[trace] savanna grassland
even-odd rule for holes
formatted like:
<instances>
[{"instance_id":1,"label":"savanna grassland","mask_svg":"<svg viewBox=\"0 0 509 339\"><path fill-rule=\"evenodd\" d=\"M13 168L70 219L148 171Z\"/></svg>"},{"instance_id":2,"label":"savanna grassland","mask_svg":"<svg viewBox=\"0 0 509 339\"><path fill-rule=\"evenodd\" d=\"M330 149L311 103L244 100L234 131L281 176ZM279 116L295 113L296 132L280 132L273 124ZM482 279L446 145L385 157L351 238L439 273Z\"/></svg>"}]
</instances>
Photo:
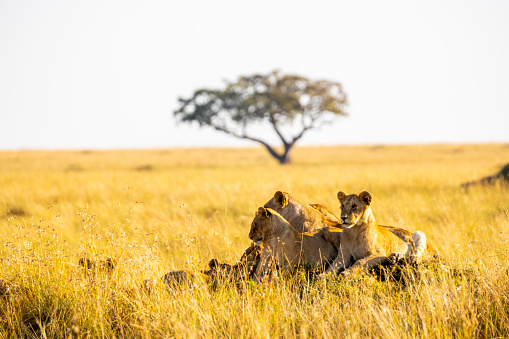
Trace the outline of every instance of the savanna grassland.
<instances>
[{"instance_id":1,"label":"savanna grassland","mask_svg":"<svg viewBox=\"0 0 509 339\"><path fill-rule=\"evenodd\" d=\"M280 166L261 149L185 149L125 151L0 152L0 274L3 278L4 295L0 296L0 337L212 337L245 338L278 337L488 338L509 337L509 188L502 185L461 188L461 183L492 174L509 161L509 145L487 145L370 146L346 147L302 147L295 150L292 165ZM160 282L149 292L140 287L145 279L158 279L166 272L183 269L193 272L206 269L209 259L234 264L250 244L247 234L256 209L266 203L277 190L290 192L304 201L323 204L338 214L337 190L353 194L367 189L373 196L372 208L378 222L426 232L429 241L441 249L440 259L435 262L397 271L400 279L382 279L377 275L344 279L339 276L320 281L302 269L286 280L276 279L269 285L256 285L251 280L237 284L225 281L208 284L198 281L191 287L168 290ZM80 257L94 260L115 259L116 267L111 273L100 269L86 270L78 264Z\"/></svg>"}]
</instances>

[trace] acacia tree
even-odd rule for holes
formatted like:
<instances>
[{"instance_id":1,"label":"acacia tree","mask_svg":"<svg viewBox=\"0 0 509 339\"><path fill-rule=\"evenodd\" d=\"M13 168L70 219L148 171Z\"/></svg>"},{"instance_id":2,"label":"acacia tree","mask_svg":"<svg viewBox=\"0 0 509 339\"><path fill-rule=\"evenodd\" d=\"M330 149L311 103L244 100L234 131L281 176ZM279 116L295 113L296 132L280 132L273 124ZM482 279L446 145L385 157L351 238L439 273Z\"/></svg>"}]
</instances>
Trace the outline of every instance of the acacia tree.
<instances>
[{"instance_id":1,"label":"acacia tree","mask_svg":"<svg viewBox=\"0 0 509 339\"><path fill-rule=\"evenodd\" d=\"M196 122L201 126L208 126L236 137L260 143L282 164L286 164L291 161L290 152L297 141L301 139L306 132L332 122L337 116L346 115L343 109L346 104L346 96L340 83L323 80L314 81L301 76L293 75L284 75L276 70L266 75L241 76L236 82L226 82L225 88L221 90L207 89L197 89L190 98L179 98L180 107L174 113L178 121L191 123ZM282 143L283 149L280 153L266 141L261 138L250 133L249 128L253 123L267 121Z\"/></svg>"}]
</instances>

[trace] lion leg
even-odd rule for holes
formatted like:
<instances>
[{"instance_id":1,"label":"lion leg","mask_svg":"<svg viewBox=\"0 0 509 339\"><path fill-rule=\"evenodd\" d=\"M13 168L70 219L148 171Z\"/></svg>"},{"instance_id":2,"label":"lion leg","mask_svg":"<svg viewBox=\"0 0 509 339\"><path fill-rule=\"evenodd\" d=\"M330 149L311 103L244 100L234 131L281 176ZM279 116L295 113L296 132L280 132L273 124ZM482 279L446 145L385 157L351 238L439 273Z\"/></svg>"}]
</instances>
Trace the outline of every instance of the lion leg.
<instances>
[{"instance_id":1,"label":"lion leg","mask_svg":"<svg viewBox=\"0 0 509 339\"><path fill-rule=\"evenodd\" d=\"M393 265L410 263L408 264L416 264L421 262L424 252L426 251L427 245L426 237L424 233L420 231L416 231L418 232L413 233L411 239L409 239L408 244L409 248L406 254L401 253L397 252L392 253L388 256L389 262Z\"/></svg>"},{"instance_id":2,"label":"lion leg","mask_svg":"<svg viewBox=\"0 0 509 339\"><path fill-rule=\"evenodd\" d=\"M320 277L323 277L330 274L335 274L349 266L352 262L352 260L350 256L344 256L340 248L336 257L332 263L328 268L325 273L321 274Z\"/></svg>"},{"instance_id":3,"label":"lion leg","mask_svg":"<svg viewBox=\"0 0 509 339\"><path fill-rule=\"evenodd\" d=\"M328 228L323 229L322 233L325 240L333 246L335 250L339 250L341 242L341 232L338 232L339 228L335 229L330 227L326 227Z\"/></svg>"},{"instance_id":4,"label":"lion leg","mask_svg":"<svg viewBox=\"0 0 509 339\"><path fill-rule=\"evenodd\" d=\"M389 258L385 256L380 256L375 254L362 259L357 261L350 267L340 274L345 277L353 275L356 272L362 273L365 269L369 269L374 267L388 262Z\"/></svg>"},{"instance_id":5,"label":"lion leg","mask_svg":"<svg viewBox=\"0 0 509 339\"><path fill-rule=\"evenodd\" d=\"M243 254L239 260L239 262L254 261L258 262L260 258L260 255L262 246L255 243L252 243L250 247L245 250Z\"/></svg>"},{"instance_id":6,"label":"lion leg","mask_svg":"<svg viewBox=\"0 0 509 339\"><path fill-rule=\"evenodd\" d=\"M271 250L263 248L260 260L255 272L254 279L256 283L262 283L265 279L268 275L268 277L270 281L271 267L273 261L273 257L272 255Z\"/></svg>"}]
</instances>

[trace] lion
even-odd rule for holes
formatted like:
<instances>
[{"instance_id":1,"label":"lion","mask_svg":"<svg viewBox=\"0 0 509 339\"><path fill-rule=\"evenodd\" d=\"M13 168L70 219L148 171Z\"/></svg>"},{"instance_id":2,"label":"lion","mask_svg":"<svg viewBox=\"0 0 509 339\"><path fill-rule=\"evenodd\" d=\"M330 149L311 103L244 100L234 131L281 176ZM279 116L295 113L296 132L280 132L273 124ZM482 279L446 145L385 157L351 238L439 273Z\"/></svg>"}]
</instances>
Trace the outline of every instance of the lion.
<instances>
[{"instance_id":1,"label":"lion","mask_svg":"<svg viewBox=\"0 0 509 339\"><path fill-rule=\"evenodd\" d=\"M316 231L328 227L341 228L340 220L324 206L317 204L308 205L302 202L294 196L285 192L277 191L274 195L263 207L272 209L277 212L293 226L299 233ZM321 211L328 211L325 213Z\"/></svg>"},{"instance_id":2,"label":"lion","mask_svg":"<svg viewBox=\"0 0 509 339\"><path fill-rule=\"evenodd\" d=\"M208 284L215 279L220 279L229 276L232 269L232 266L228 264L220 264L217 259L211 259L208 265L210 269L206 270L201 270L197 272L193 272L185 270L170 271L161 277L167 288L171 289L181 287L189 287L196 284L204 283Z\"/></svg>"},{"instance_id":3,"label":"lion","mask_svg":"<svg viewBox=\"0 0 509 339\"><path fill-rule=\"evenodd\" d=\"M274 210L270 208L260 207L256 213L250 229L249 238L255 242L261 242L262 251L260 261L255 272L254 280L258 283L264 281L267 275L269 282L271 277L270 270L272 264L277 264L283 276L287 274L291 268L300 263L307 263L314 266L318 265L323 268L333 260L337 252L332 245L325 239L321 233L317 233L311 236L304 236L287 221L284 217Z\"/></svg>"},{"instance_id":4,"label":"lion","mask_svg":"<svg viewBox=\"0 0 509 339\"><path fill-rule=\"evenodd\" d=\"M300 233L312 235L318 232L337 250L339 248L341 236L341 225L338 218L329 210L326 207L319 204L306 204L301 201L290 193L280 191L276 191L274 195L263 207L272 209L279 213L287 221Z\"/></svg>"},{"instance_id":5,"label":"lion","mask_svg":"<svg viewBox=\"0 0 509 339\"><path fill-rule=\"evenodd\" d=\"M263 207L270 208L276 211L285 219L300 233L313 234L317 232L321 233L326 239L336 250L339 249L341 225L338 218L333 215L333 213L323 206L318 204L312 204L308 205L302 202L294 196L286 192L276 191L274 195ZM254 242L249 248L245 250L241 258L238 263L252 262L258 264L262 250L258 243ZM320 211L328 211L331 217L327 216Z\"/></svg>"},{"instance_id":6,"label":"lion","mask_svg":"<svg viewBox=\"0 0 509 339\"><path fill-rule=\"evenodd\" d=\"M339 219L333 212L323 205L313 203L309 205L317 210L322 213L327 220L334 223L335 222L339 224L333 227L342 228L341 223ZM396 235L396 236L405 241L411 241L413 233L406 229L395 226L383 225L378 225L387 229ZM426 245L429 246L429 244Z\"/></svg>"},{"instance_id":7,"label":"lion","mask_svg":"<svg viewBox=\"0 0 509 339\"><path fill-rule=\"evenodd\" d=\"M313 235L319 233L338 251L341 241L341 232L342 225L337 216L325 206L318 204L305 204L293 195L289 193L280 191L276 191L273 196L263 207L272 209L279 213L286 220L300 233L308 235ZM253 262L256 264L260 261L261 248L255 243L250 246L244 253L239 262ZM393 226L384 226L390 231L403 240L408 242L412 240L412 232L405 229ZM424 246L429 248L429 243ZM432 248L436 253L436 249Z\"/></svg>"},{"instance_id":8,"label":"lion","mask_svg":"<svg viewBox=\"0 0 509 339\"><path fill-rule=\"evenodd\" d=\"M216 259L211 259L208 264L209 269L195 272L187 270L177 270L168 272L160 278L168 290L174 290L192 287L198 285L206 284L210 286L211 284L219 281L237 283L252 274L245 260L240 263L233 265L221 263ZM159 281L152 279L146 279L143 283L144 289L150 294Z\"/></svg>"},{"instance_id":9,"label":"lion","mask_svg":"<svg viewBox=\"0 0 509 339\"><path fill-rule=\"evenodd\" d=\"M338 250L341 239L341 232L342 224L337 216L325 206L318 204L306 204L302 202L294 196L286 192L276 191L272 199L267 202L264 207L273 209L283 216L295 229L302 233L308 233L312 234L317 231L323 233L324 237ZM380 225L393 233L398 237L404 241L411 241L413 232L396 226ZM435 252L439 252L432 246L425 244L428 248Z\"/></svg>"},{"instance_id":10,"label":"lion","mask_svg":"<svg viewBox=\"0 0 509 339\"><path fill-rule=\"evenodd\" d=\"M341 243L337 256L332 265L328 268L326 273L336 273L342 270L341 275L347 276L384 263L396 263L404 258L412 262L420 262L426 246L426 237L424 233L419 231L414 233L408 241L402 239L388 229L377 224L371 210L371 204L372 198L369 192L364 191L357 195L355 194L347 195L341 191L336 195L341 204L341 220L343 228Z\"/></svg>"}]
</instances>

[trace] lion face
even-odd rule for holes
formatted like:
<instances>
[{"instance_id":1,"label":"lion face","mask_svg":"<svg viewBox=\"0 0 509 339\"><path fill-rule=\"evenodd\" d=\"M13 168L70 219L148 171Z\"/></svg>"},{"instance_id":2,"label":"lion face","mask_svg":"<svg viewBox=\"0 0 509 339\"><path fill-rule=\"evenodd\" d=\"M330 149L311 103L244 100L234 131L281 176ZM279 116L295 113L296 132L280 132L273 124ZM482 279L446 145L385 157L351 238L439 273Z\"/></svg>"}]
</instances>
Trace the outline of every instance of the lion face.
<instances>
[{"instance_id":1,"label":"lion face","mask_svg":"<svg viewBox=\"0 0 509 339\"><path fill-rule=\"evenodd\" d=\"M266 208L260 207L256 213L251 225L251 228L249 234L249 238L256 243L263 241L263 238L265 227L270 218L270 212Z\"/></svg>"},{"instance_id":2,"label":"lion face","mask_svg":"<svg viewBox=\"0 0 509 339\"><path fill-rule=\"evenodd\" d=\"M344 228L350 228L356 225L359 221L364 215L365 211L369 208L371 201L371 196L368 192L364 191L358 195L354 194L348 196L344 193L340 191L337 195L338 199L341 204L341 215L340 220Z\"/></svg>"}]
</instances>

